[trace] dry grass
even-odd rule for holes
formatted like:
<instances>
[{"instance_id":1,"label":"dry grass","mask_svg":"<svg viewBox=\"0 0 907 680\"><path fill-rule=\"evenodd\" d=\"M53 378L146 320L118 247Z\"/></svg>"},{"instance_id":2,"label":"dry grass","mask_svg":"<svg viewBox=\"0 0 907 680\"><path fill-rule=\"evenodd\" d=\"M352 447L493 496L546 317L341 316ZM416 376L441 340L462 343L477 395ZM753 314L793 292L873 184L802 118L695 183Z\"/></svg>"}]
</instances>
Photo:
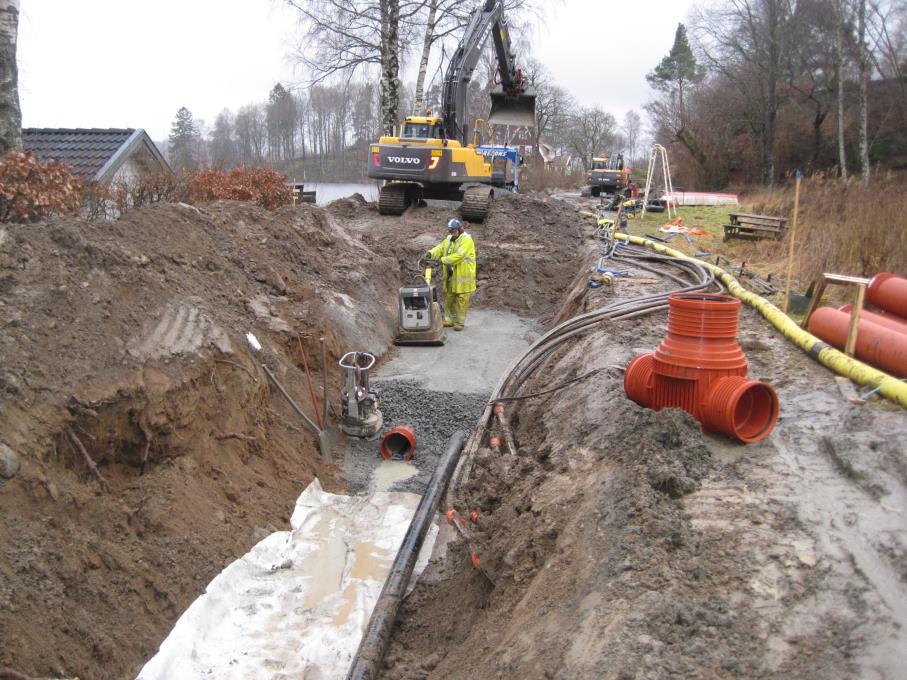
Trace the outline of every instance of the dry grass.
<instances>
[{"instance_id":1,"label":"dry grass","mask_svg":"<svg viewBox=\"0 0 907 680\"><path fill-rule=\"evenodd\" d=\"M907 175L879 175L868 189L857 183L821 178L810 178L802 181L793 273L793 290L802 291L823 272L869 277L881 271L907 276ZM751 212L792 218L795 186L791 184L771 189L756 189L742 194L739 207L680 207L678 212L687 227L705 229L711 236L692 236L692 245L679 237L671 241L670 246L690 255L704 251L713 254L720 254L738 264L745 262L748 268L782 286L786 275L790 233L781 241L767 240L754 241L735 239L723 242L723 226L730 212ZM647 214L645 220L630 220L629 231L633 235L658 234L658 228L667 218L664 213ZM831 290L832 297L850 296L848 290Z\"/></svg>"},{"instance_id":2,"label":"dry grass","mask_svg":"<svg viewBox=\"0 0 907 680\"><path fill-rule=\"evenodd\" d=\"M857 182L844 182L835 179L815 178L805 179L801 184L799 224L796 239L794 275L804 285L824 272L864 276L871 276L884 270L903 275L907 274L907 177L890 175L876 177L868 189ZM758 213L792 216L795 193L792 186L770 190L761 190L746 196L746 201ZM752 246L765 261L783 261L786 257L790 236L789 232L780 250L777 244L757 243Z\"/></svg>"}]
</instances>

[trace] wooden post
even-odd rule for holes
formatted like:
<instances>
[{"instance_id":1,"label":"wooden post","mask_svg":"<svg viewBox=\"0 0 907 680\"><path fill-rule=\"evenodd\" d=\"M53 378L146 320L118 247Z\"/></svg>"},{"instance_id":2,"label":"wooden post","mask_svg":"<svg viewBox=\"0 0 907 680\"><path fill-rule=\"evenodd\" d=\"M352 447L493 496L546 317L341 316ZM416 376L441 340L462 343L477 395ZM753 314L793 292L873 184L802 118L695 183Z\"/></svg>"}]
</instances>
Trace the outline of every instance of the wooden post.
<instances>
[{"instance_id":1,"label":"wooden post","mask_svg":"<svg viewBox=\"0 0 907 680\"><path fill-rule=\"evenodd\" d=\"M866 288L866 284L857 284L857 290L855 302L851 311L851 319L845 349L845 354L851 357L854 357L855 346L857 338L859 322L865 299Z\"/></svg>"},{"instance_id":2,"label":"wooden post","mask_svg":"<svg viewBox=\"0 0 907 680\"><path fill-rule=\"evenodd\" d=\"M789 299L791 287L793 260L795 246L798 217L800 188L802 176L802 173L798 170L796 174L795 197L795 201L791 231L789 253L787 267L787 276L783 311L787 315L789 308Z\"/></svg>"}]
</instances>

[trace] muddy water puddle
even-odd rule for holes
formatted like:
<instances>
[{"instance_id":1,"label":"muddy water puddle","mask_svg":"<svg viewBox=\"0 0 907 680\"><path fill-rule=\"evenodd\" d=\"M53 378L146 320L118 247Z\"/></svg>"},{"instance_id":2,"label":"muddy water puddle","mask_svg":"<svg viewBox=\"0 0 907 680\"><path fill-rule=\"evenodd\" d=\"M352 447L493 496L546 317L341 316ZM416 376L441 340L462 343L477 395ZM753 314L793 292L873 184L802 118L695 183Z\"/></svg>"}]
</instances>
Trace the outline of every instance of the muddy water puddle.
<instances>
[{"instance_id":1,"label":"muddy water puddle","mask_svg":"<svg viewBox=\"0 0 907 680\"><path fill-rule=\"evenodd\" d=\"M418 470L414 464L408 461L398 460L384 460L373 471L369 486L372 491L388 491L396 483L409 479L417 474Z\"/></svg>"}]
</instances>

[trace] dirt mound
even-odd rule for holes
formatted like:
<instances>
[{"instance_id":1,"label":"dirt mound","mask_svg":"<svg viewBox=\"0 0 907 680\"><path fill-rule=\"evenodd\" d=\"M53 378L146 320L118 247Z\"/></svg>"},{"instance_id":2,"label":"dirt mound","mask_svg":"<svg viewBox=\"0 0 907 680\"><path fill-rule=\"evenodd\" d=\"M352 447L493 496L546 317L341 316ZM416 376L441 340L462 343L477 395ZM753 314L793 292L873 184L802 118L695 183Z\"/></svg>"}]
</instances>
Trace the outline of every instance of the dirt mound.
<instances>
[{"instance_id":1,"label":"dirt mound","mask_svg":"<svg viewBox=\"0 0 907 680\"><path fill-rule=\"evenodd\" d=\"M185 608L220 569L283 521L299 492L316 474L327 488L346 488L339 468L321 464L311 436L271 387L259 366L263 361L275 370L304 409L312 411L297 355L296 338L300 334L315 372L322 371L317 338L326 336L331 370L341 352L359 348L381 356L392 342L401 270L409 277L417 257L443 236L449 209L415 209L400 219L379 216L374 205L355 195L322 208L307 204L270 213L247 204L227 201L201 205L158 205L133 211L113 223L61 218L45 224L0 226L0 497L2 559L0 563L0 664L34 676L133 677ZM572 262L576 228L566 211L520 197L498 201L486 225L475 225L481 280L476 302L539 315L553 309ZM250 329L263 342L263 353L252 353L243 337Z\"/></svg>"},{"instance_id":2,"label":"dirt mound","mask_svg":"<svg viewBox=\"0 0 907 680\"><path fill-rule=\"evenodd\" d=\"M458 490L460 512L479 511L474 546L489 579L473 567L464 544L449 545L446 558L433 563L402 608L385 664L385 678L674 678L897 676L907 614L903 570L907 546L900 521L907 506L902 446L903 414L879 406L855 407L842 400L831 376L746 309L741 322L741 341L747 349L751 376L773 382L779 390L783 414L771 438L749 447L701 433L698 424L682 411L651 412L625 398L620 370L635 353L653 349L664 335L664 315L603 325L550 358L522 391L528 395L600 367L602 372L549 395L508 405L520 455L479 451L470 477Z\"/></svg>"},{"instance_id":3,"label":"dirt mound","mask_svg":"<svg viewBox=\"0 0 907 680\"><path fill-rule=\"evenodd\" d=\"M327 486L338 483L335 470L320 463L310 435L271 389L258 364L268 362L304 407L311 412L296 356L296 333L303 335L315 371L321 371L318 336L326 335L331 362L352 346L382 354L394 334L393 301L398 283L397 263L368 251L326 211L309 205L270 213L242 203L220 202L202 206L161 205L132 212L114 223L59 219L46 224L4 226L0 231L0 352L0 441L22 465L10 480L0 480L0 545L0 628L4 642L0 663L34 675L78 675L82 677L133 677L185 607L226 563L249 548L271 523L282 523L299 492L316 473ZM261 355L251 354L242 335L252 329L266 347ZM369 261L375 270L365 277L360 263ZM90 475L87 457L97 464L98 476Z\"/></svg>"},{"instance_id":4,"label":"dirt mound","mask_svg":"<svg viewBox=\"0 0 907 680\"><path fill-rule=\"evenodd\" d=\"M578 264L578 247L581 242L580 223L575 208L563 201L546 201L519 195L507 194L494 199L488 218L481 224L465 224L476 243L478 288L472 300L472 305L505 309L546 321L552 316L563 293L575 274ZM405 277L418 275L417 263L421 255L445 238L447 220L458 216L454 203L442 207L435 201L427 207L410 208L402 217L380 216L375 206L355 197L333 202L326 208L331 214L343 220L346 227L374 251L397 260Z\"/></svg>"}]
</instances>

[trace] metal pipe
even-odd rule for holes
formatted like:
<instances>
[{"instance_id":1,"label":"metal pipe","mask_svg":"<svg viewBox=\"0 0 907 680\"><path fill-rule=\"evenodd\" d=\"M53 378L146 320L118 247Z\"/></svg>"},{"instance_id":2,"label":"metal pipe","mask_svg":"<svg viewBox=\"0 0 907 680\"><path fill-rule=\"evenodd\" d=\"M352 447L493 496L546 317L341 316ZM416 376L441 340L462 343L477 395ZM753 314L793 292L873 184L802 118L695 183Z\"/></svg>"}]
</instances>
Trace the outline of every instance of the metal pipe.
<instances>
[{"instance_id":1,"label":"metal pipe","mask_svg":"<svg viewBox=\"0 0 907 680\"><path fill-rule=\"evenodd\" d=\"M295 402L273 374L266 364L262 363L261 365L269 378L291 406L304 420L310 428L316 435L320 435L321 431L317 425L309 418Z\"/></svg>"},{"instance_id":2,"label":"metal pipe","mask_svg":"<svg viewBox=\"0 0 907 680\"><path fill-rule=\"evenodd\" d=\"M449 439L447 448L434 473L415 513L383 587L347 676L347 680L370 680L377 677L380 671L395 621L420 550L461 454L466 436L458 430Z\"/></svg>"}]
</instances>

